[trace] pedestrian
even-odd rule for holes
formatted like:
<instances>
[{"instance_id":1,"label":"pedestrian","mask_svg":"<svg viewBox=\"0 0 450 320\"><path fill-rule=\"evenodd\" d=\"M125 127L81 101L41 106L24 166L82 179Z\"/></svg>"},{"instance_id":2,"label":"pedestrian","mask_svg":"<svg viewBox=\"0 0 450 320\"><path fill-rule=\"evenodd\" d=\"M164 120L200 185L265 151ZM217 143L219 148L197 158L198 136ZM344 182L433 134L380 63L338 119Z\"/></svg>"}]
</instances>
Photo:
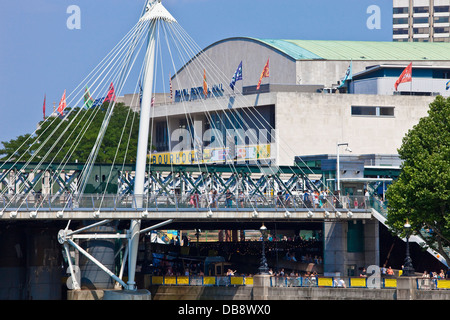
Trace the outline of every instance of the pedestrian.
<instances>
[{"instance_id":1,"label":"pedestrian","mask_svg":"<svg viewBox=\"0 0 450 320\"><path fill-rule=\"evenodd\" d=\"M366 268L363 268L361 273L360 276L361 277L367 277Z\"/></svg>"},{"instance_id":2,"label":"pedestrian","mask_svg":"<svg viewBox=\"0 0 450 320\"><path fill-rule=\"evenodd\" d=\"M244 204L245 196L242 190L240 190L238 198L239 198L239 202L242 209L244 206Z\"/></svg>"},{"instance_id":3,"label":"pedestrian","mask_svg":"<svg viewBox=\"0 0 450 320\"><path fill-rule=\"evenodd\" d=\"M227 208L231 208L232 206L232 200L233 194L229 191L231 190L227 189L226 194L226 206Z\"/></svg>"}]
</instances>

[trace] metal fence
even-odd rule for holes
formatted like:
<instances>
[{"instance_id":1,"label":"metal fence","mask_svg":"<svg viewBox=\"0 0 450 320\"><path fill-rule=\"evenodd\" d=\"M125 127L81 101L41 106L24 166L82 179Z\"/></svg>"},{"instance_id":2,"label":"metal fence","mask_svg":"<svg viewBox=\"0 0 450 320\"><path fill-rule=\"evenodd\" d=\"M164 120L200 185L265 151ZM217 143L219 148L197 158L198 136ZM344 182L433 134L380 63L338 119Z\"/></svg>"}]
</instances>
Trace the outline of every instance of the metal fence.
<instances>
[{"instance_id":1,"label":"metal fence","mask_svg":"<svg viewBox=\"0 0 450 320\"><path fill-rule=\"evenodd\" d=\"M246 208L259 209L268 208L283 211L287 209L313 209L320 208L331 209L335 208L354 209L366 209L370 207L368 202L351 198L344 198L339 202L334 197L330 196L317 202L305 201L299 196L284 197L268 195L232 195L228 197L224 194L211 195L207 194L191 195L187 194L153 195L135 195L85 194L81 195L71 194L44 195L32 194L2 194L0 198L0 209L20 209L29 210L42 209L58 210L62 209L71 210L87 209L91 210L108 209L116 210L131 209L173 209L194 210L207 209L232 209L236 210Z\"/></svg>"},{"instance_id":2,"label":"metal fence","mask_svg":"<svg viewBox=\"0 0 450 320\"><path fill-rule=\"evenodd\" d=\"M376 284L371 282L370 278L351 277L347 278L327 277L275 276L270 277L270 287L316 287L321 288L329 287L336 288L369 288L392 289L397 288L397 278L379 278L380 281ZM253 276L151 276L151 285L179 285L202 286L253 286ZM425 279L417 278L417 289L422 290L436 290L440 289L445 290L450 290L450 280L440 279Z\"/></svg>"}]
</instances>

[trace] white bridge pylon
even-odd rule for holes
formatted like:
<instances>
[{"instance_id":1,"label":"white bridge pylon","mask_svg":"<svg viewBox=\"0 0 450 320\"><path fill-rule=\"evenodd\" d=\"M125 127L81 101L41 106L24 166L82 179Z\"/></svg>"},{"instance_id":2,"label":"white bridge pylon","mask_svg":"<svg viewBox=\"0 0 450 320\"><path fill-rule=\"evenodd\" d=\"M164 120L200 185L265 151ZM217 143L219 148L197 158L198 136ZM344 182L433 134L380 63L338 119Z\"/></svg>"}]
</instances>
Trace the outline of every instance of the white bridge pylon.
<instances>
[{"instance_id":1,"label":"white bridge pylon","mask_svg":"<svg viewBox=\"0 0 450 320\"><path fill-rule=\"evenodd\" d=\"M141 20L147 20L151 21L148 36L148 44L145 63L142 98L141 103L139 131L136 164L136 174L134 188L134 195L144 195L145 178L148 149L149 125L151 102L153 94L153 87L155 64L155 21L160 21L164 23L172 23L176 21L159 0L155 1L148 0L144 15L142 16ZM130 236L128 248L129 252L128 265L128 279L127 288L130 290L136 290L135 275L139 242L140 226L141 220L132 220L130 225L129 236ZM136 208L142 208L142 198L137 198Z\"/></svg>"},{"instance_id":2,"label":"white bridge pylon","mask_svg":"<svg viewBox=\"0 0 450 320\"><path fill-rule=\"evenodd\" d=\"M162 4L160 0L147 0L143 13L139 21L149 25L147 49L144 62L144 75L143 79L138 142L136 165L136 175L134 185L134 195L144 195L145 174L148 149L149 125L151 103L153 92L153 85L155 74L156 23L158 22L171 24L177 21L173 17ZM90 236L85 234L79 235L80 231L85 231L91 228L106 224L111 220L104 220L76 231L69 230L68 226L63 230L58 233L58 239L60 243L64 245L65 251L68 257L70 271L72 276L74 289L81 289L80 285L77 281L75 276L73 267L70 262L68 245L72 246L109 275L115 280L117 284L127 290L136 290L135 276L139 239L139 235L173 222L171 219L145 229L141 229L141 219L132 219L129 230L125 236L117 235L102 235L106 238L122 238L128 241L128 245L125 252L124 262L128 259L128 280L126 284L121 278L121 276L117 276L91 255L76 244L73 240L81 236L85 238ZM135 208L142 208L142 198L136 197ZM91 237L98 239L100 235L96 234ZM122 275L124 267L122 264L120 274Z\"/></svg>"}]
</instances>

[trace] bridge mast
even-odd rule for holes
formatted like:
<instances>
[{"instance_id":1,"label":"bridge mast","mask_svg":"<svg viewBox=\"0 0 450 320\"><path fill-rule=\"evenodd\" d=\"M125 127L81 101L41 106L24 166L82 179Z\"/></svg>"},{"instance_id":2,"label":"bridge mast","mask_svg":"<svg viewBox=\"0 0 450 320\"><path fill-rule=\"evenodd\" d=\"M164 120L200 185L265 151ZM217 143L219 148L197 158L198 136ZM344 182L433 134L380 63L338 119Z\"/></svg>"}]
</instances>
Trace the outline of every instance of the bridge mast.
<instances>
[{"instance_id":1,"label":"bridge mast","mask_svg":"<svg viewBox=\"0 0 450 320\"><path fill-rule=\"evenodd\" d=\"M165 9L160 0L148 0L141 19L143 21L150 21L148 36L148 45L144 63L145 63L142 96L140 114L140 121L138 141L134 187L135 203L136 208L143 208L143 203L145 177L148 149L149 125L151 103L153 92L154 71L155 59L155 35L156 23L160 21L172 23L176 21L169 12ZM129 238L128 279L127 285L129 290L136 290L135 276L139 239L141 220L135 219L131 221L129 232Z\"/></svg>"}]
</instances>

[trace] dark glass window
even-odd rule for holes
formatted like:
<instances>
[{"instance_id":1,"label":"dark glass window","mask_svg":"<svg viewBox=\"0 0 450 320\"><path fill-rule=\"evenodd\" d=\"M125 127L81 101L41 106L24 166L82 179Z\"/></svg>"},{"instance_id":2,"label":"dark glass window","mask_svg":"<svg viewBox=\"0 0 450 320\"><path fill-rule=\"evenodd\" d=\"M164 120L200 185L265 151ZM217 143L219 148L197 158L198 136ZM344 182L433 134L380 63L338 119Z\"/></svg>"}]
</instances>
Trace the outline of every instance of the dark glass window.
<instances>
[{"instance_id":1,"label":"dark glass window","mask_svg":"<svg viewBox=\"0 0 450 320\"><path fill-rule=\"evenodd\" d=\"M393 8L393 14L401 14L408 13L408 7L401 7L397 8Z\"/></svg>"},{"instance_id":2,"label":"dark glass window","mask_svg":"<svg viewBox=\"0 0 450 320\"><path fill-rule=\"evenodd\" d=\"M429 11L429 7L427 6L423 6L425 7L414 7L413 10L414 13L428 13Z\"/></svg>"},{"instance_id":3,"label":"dark glass window","mask_svg":"<svg viewBox=\"0 0 450 320\"><path fill-rule=\"evenodd\" d=\"M438 17L434 17L434 23L448 23L449 21L449 16L442 16Z\"/></svg>"},{"instance_id":4,"label":"dark glass window","mask_svg":"<svg viewBox=\"0 0 450 320\"><path fill-rule=\"evenodd\" d=\"M374 116L372 117L386 116L393 117L394 115L394 107L376 106L352 106L351 109L351 114L354 116Z\"/></svg>"},{"instance_id":5,"label":"dark glass window","mask_svg":"<svg viewBox=\"0 0 450 320\"><path fill-rule=\"evenodd\" d=\"M449 12L450 10L450 6L434 6L434 12Z\"/></svg>"},{"instance_id":6,"label":"dark glass window","mask_svg":"<svg viewBox=\"0 0 450 320\"><path fill-rule=\"evenodd\" d=\"M393 20L393 24L408 24L408 18L394 18Z\"/></svg>"},{"instance_id":7,"label":"dark glass window","mask_svg":"<svg viewBox=\"0 0 450 320\"><path fill-rule=\"evenodd\" d=\"M395 29L393 30L393 34L408 34L408 29L402 28L400 29Z\"/></svg>"},{"instance_id":8,"label":"dark glass window","mask_svg":"<svg viewBox=\"0 0 450 320\"><path fill-rule=\"evenodd\" d=\"M418 24L429 23L429 18L427 17L417 17L413 18L413 24Z\"/></svg>"}]
</instances>

